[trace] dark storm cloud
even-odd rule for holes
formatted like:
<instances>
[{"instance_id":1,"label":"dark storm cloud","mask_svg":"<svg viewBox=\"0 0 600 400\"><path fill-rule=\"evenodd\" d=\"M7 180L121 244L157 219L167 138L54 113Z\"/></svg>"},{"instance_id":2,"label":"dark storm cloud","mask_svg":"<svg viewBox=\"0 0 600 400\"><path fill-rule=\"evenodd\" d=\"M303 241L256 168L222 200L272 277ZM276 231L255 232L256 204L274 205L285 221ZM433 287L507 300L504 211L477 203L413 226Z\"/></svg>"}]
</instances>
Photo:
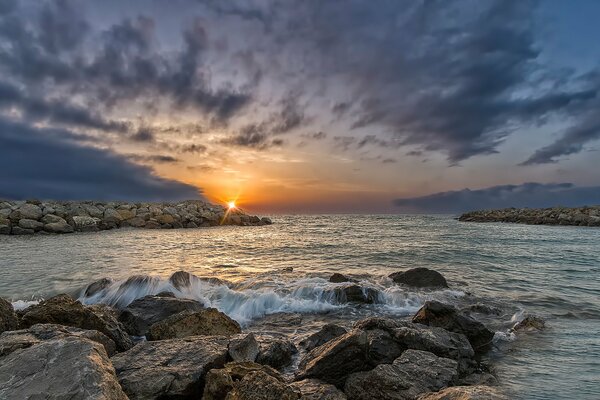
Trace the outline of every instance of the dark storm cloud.
<instances>
[{"instance_id":1,"label":"dark storm cloud","mask_svg":"<svg viewBox=\"0 0 600 400\"><path fill-rule=\"evenodd\" d=\"M442 192L426 196L393 200L395 205L402 211L409 212L459 213L471 210L504 208L513 207L553 207L559 205L572 207L593 204L600 204L600 187L582 187L569 183L548 184L536 183L526 183L519 185L508 185L496 186L478 190L465 189L457 191Z\"/></svg>"},{"instance_id":2,"label":"dark storm cloud","mask_svg":"<svg viewBox=\"0 0 600 400\"><path fill-rule=\"evenodd\" d=\"M166 200L179 200L200 197L198 188L177 182L157 177L147 168L128 162L125 158L100 149L83 146L77 143L78 136L66 130L52 129L37 129L22 124L0 119L0 146L2 153L0 160L0 198L21 199L35 197L47 199L70 199L139 200L143 201Z\"/></svg>"},{"instance_id":3,"label":"dark storm cloud","mask_svg":"<svg viewBox=\"0 0 600 400\"><path fill-rule=\"evenodd\" d=\"M178 159L172 156L168 155L157 154L147 155L133 154L126 157L132 160L147 163L178 163L179 161Z\"/></svg>"}]
</instances>

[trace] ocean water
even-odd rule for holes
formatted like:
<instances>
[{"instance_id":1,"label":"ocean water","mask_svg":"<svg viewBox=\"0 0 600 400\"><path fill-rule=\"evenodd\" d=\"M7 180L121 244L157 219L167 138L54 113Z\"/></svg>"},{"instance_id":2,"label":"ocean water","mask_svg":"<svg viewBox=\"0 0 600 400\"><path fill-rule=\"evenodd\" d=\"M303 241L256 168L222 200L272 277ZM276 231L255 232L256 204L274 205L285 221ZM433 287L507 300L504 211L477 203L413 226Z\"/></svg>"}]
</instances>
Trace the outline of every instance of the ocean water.
<instances>
[{"instance_id":1,"label":"ocean water","mask_svg":"<svg viewBox=\"0 0 600 400\"><path fill-rule=\"evenodd\" d=\"M268 330L300 335L308 334L325 322L333 321L349 326L358 319L375 314L408 319L428 298L454 303L458 308L478 301L500 309L499 315L480 317L498 333L494 349L489 356L502 385L514 399L600 399L600 229L591 228L462 223L449 216L331 216L275 216L275 225L260 227L222 227L194 230L118 230L98 233L31 237L0 236L0 296L10 298L17 307L63 292L80 296L85 285L107 276L115 281L106 294L81 300L88 303L101 302L123 305L138 297L171 288L167 277L180 269L213 280L201 280L177 295L198 299L225 312L249 330ZM392 272L420 266L436 269L447 277L451 289L438 291L416 291L396 286L386 276ZM340 304L332 293L337 285L326 280L332 272L341 272L359 280L362 286L380 290L380 304L369 305ZM540 315L548 322L544 332L509 335L508 328L525 314ZM120 284L131 275L150 275L149 280L124 292L118 290Z\"/></svg>"}]
</instances>

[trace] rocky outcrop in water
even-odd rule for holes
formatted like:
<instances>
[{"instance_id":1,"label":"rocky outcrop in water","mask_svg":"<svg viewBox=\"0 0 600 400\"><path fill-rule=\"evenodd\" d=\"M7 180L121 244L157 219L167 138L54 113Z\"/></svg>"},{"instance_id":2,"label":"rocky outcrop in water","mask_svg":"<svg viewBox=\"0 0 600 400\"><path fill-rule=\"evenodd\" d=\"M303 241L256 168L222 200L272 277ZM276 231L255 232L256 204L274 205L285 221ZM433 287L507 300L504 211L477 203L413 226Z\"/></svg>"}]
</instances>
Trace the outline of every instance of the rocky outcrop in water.
<instances>
[{"instance_id":1,"label":"rocky outcrop in water","mask_svg":"<svg viewBox=\"0 0 600 400\"><path fill-rule=\"evenodd\" d=\"M230 336L241 332L240 325L223 313L214 308L209 308L194 312L185 311L171 316L159 322L153 324L148 331L147 338L150 340L161 340L201 335L206 336L221 335L226 336Z\"/></svg>"},{"instance_id":2,"label":"rocky outcrop in water","mask_svg":"<svg viewBox=\"0 0 600 400\"><path fill-rule=\"evenodd\" d=\"M418 397L417 400L510 400L496 388L483 385L478 385L476 386L459 386L446 388L437 392L424 394Z\"/></svg>"},{"instance_id":3,"label":"rocky outcrop in water","mask_svg":"<svg viewBox=\"0 0 600 400\"><path fill-rule=\"evenodd\" d=\"M418 288L448 288L447 282L443 275L436 271L426 268L421 267L419 268L415 268L400 272L390 274L389 277L391 279L396 283Z\"/></svg>"},{"instance_id":4,"label":"rocky outcrop in water","mask_svg":"<svg viewBox=\"0 0 600 400\"><path fill-rule=\"evenodd\" d=\"M255 226L272 224L271 220L265 217L249 216L239 209L228 210L224 207L197 200L191 200L178 203L150 203L74 201L66 202L30 200L26 201L0 201L0 234L27 235L38 233L53 233L92 232L125 227L155 229L194 228L224 225Z\"/></svg>"},{"instance_id":5,"label":"rocky outcrop in water","mask_svg":"<svg viewBox=\"0 0 600 400\"><path fill-rule=\"evenodd\" d=\"M7 331L14 330L18 328L18 319L14 311L12 304L6 300L0 297L0 333Z\"/></svg>"},{"instance_id":6,"label":"rocky outcrop in water","mask_svg":"<svg viewBox=\"0 0 600 400\"><path fill-rule=\"evenodd\" d=\"M585 226L600 227L600 206L587 206L574 208L558 207L541 209L521 208L512 208L492 210L485 210L473 211L462 214L457 220L467 222L497 222L516 223L538 225L564 225Z\"/></svg>"}]
</instances>

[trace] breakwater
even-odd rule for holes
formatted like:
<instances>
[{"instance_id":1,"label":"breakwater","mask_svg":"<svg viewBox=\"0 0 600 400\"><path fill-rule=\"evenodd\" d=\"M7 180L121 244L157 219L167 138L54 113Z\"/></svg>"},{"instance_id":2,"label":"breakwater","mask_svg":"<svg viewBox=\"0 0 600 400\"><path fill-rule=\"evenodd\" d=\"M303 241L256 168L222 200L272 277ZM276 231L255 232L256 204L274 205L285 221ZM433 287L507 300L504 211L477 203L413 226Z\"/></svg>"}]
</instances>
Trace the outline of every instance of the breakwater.
<instances>
[{"instance_id":1,"label":"breakwater","mask_svg":"<svg viewBox=\"0 0 600 400\"><path fill-rule=\"evenodd\" d=\"M31 200L23 201L0 201L0 234L25 235L49 233L60 234L78 232L93 232L126 227L152 229L196 228L223 225L247 226L271 224L271 219L248 215L238 208L228 209L224 207L199 200L191 200L175 203L100 202L94 201L68 201L64 202Z\"/></svg>"},{"instance_id":2,"label":"breakwater","mask_svg":"<svg viewBox=\"0 0 600 400\"><path fill-rule=\"evenodd\" d=\"M468 222L497 222L518 223L536 225L558 225L591 226L600 227L600 206L586 206L573 208L559 207L539 209L525 208L511 208L492 210L481 210L468 212L463 214L459 217L459 221Z\"/></svg>"}]
</instances>

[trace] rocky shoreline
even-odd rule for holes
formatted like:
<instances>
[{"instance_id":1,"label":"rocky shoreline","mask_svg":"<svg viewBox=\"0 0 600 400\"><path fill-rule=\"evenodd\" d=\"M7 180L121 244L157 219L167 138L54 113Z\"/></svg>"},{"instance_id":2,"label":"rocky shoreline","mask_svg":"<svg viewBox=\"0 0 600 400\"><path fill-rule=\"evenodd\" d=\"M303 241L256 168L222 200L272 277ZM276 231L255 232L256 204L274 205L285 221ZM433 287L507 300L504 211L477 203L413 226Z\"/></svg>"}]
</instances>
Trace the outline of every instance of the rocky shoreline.
<instances>
[{"instance_id":1,"label":"rocky shoreline","mask_svg":"<svg viewBox=\"0 0 600 400\"><path fill-rule=\"evenodd\" d=\"M516 223L536 225L564 225L581 226L600 227L600 206L586 206L574 208L558 207L541 209L521 208L512 208L493 210L485 210L473 211L462 214L457 220L467 222L497 222Z\"/></svg>"},{"instance_id":2,"label":"rocky shoreline","mask_svg":"<svg viewBox=\"0 0 600 400\"><path fill-rule=\"evenodd\" d=\"M128 227L134 228L159 229L197 228L224 225L255 226L272 224L268 217L248 216L239 208L230 209L198 200L191 200L175 203L144 203L122 202L72 201L65 202L32 200L22 201L0 201L0 234L10 235L59 234L78 232L91 232Z\"/></svg>"},{"instance_id":3,"label":"rocky shoreline","mask_svg":"<svg viewBox=\"0 0 600 400\"><path fill-rule=\"evenodd\" d=\"M491 348L494 332L467 312L436 301L427 301L411 319L372 317L356 321L349 329L328 323L307 337L288 336L281 334L249 332L225 314L198 301L175 296L179 289L204 279L180 270L168 278L173 290L137 298L128 304L114 307L106 304L85 305L65 294L56 296L16 312L10 302L0 298L0 398L90 399L117 400L187 399L268 400L366 400L507 399L490 369L480 358ZM448 287L444 277L435 271L419 268L390 275L396 285L431 290ZM83 298L92 298L109 289L111 280L102 279L87 286L82 292ZM543 321L531 318L514 325L514 331L543 329ZM134 276L120 284L123 293L148 277ZM359 287L356 283L337 273L331 280Z\"/></svg>"}]
</instances>

